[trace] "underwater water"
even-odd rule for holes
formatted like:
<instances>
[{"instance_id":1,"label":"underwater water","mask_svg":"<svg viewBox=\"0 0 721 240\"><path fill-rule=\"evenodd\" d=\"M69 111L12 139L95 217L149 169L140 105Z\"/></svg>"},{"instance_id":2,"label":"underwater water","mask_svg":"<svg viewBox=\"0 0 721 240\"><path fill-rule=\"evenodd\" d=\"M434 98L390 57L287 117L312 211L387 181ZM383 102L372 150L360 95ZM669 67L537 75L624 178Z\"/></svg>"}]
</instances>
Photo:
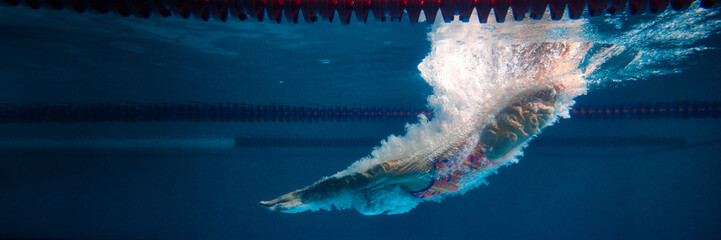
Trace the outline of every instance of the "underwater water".
<instances>
[{"instance_id":1,"label":"underwater water","mask_svg":"<svg viewBox=\"0 0 721 240\"><path fill-rule=\"evenodd\" d=\"M27 238L346 239L477 239L610 239L715 239L721 226L719 186L721 129L718 118L673 116L636 119L586 118L569 113L573 107L666 102L719 102L721 84L715 71L719 56L721 16L713 9L638 16L495 24L457 23L429 25L400 23L338 24L207 23L178 19L139 19L4 7L0 9L2 72L0 105L15 106L26 104L235 103L307 106L387 107L434 110L433 117L405 120L290 122L269 121L239 122L192 121L84 122L63 123L19 121L0 124L0 237ZM402 209L392 215L365 216L354 210L305 212L296 214L271 213L257 205L259 200L267 200L333 174L343 175L398 156L420 154L461 139L477 139L477 131L516 94L548 84L566 85L555 113L560 118L497 169L467 182L463 195L422 203L416 199L395 197L378 209L359 209L341 199L312 208L354 208L367 215ZM548 42L563 42L563 46L537 51Z\"/></svg>"}]
</instances>

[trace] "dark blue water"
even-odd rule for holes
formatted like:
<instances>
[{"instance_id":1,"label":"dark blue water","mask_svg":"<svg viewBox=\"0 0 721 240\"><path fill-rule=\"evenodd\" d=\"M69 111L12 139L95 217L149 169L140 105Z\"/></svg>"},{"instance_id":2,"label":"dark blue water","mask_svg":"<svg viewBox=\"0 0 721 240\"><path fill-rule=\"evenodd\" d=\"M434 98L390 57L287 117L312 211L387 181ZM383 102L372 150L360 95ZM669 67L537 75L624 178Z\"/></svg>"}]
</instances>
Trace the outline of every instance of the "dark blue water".
<instances>
[{"instance_id":1,"label":"dark blue water","mask_svg":"<svg viewBox=\"0 0 721 240\"><path fill-rule=\"evenodd\" d=\"M548 129L529 145L520 163L504 168L487 179L491 184L439 203L425 203L403 215L364 216L352 210L293 214L270 213L256 205L259 200L267 200L336 172L365 155L389 134L404 134L404 123L389 121L341 123L220 123L198 122L142 123L0 124L1 141L49 139L54 141L171 138L300 137L330 139L366 138L377 142L346 147L324 146L309 148L267 146L223 149L203 148L0 148L0 238L65 238L304 239L717 239L721 230L720 160L721 122L717 119L667 119L663 120L630 120L562 121ZM380 24L341 26L337 24L283 25L249 22L221 24L174 19L137 19L2 7L0 11L0 54L0 104L122 103L133 102L238 102L264 104L424 107L431 89L420 77L416 67L430 49L426 25ZM719 101L721 86L716 69L721 51L712 49L695 55L681 63L686 72L594 89L577 100L579 104L611 104L650 101ZM621 146L597 144L598 139L634 139L670 138L682 144ZM716 34L699 44L721 48L721 38ZM553 143L554 139L578 138L581 144Z\"/></svg>"}]
</instances>

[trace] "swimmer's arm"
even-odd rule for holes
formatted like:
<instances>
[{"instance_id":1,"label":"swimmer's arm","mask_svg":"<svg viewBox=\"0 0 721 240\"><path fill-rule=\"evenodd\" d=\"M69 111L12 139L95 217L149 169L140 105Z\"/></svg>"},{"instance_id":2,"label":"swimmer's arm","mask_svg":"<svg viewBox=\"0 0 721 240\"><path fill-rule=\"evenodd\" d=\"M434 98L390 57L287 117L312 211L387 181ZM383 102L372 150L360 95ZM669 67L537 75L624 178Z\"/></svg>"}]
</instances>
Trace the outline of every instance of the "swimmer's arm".
<instances>
[{"instance_id":1,"label":"swimmer's arm","mask_svg":"<svg viewBox=\"0 0 721 240\"><path fill-rule=\"evenodd\" d=\"M299 193L300 198L306 201L313 201L329 197L343 191L350 191L368 188L381 184L387 177L394 162L385 163L379 164L366 171L354 173L340 177L327 177L301 190Z\"/></svg>"},{"instance_id":2,"label":"swimmer's arm","mask_svg":"<svg viewBox=\"0 0 721 240\"><path fill-rule=\"evenodd\" d=\"M270 201L261 201L260 205L272 211L290 211L299 206L316 201L331 198L344 191L354 191L373 187L384 183L389 177L396 161L392 161L379 164L366 171L354 173L340 177L327 177L305 188L289 193Z\"/></svg>"}]
</instances>

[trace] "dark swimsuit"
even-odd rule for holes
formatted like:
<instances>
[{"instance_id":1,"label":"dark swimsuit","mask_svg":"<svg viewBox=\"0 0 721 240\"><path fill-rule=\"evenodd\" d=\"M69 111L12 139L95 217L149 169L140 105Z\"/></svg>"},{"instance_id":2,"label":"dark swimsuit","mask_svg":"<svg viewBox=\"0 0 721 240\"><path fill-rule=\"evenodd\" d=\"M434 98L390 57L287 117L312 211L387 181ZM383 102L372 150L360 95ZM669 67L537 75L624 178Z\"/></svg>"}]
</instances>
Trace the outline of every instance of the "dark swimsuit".
<instances>
[{"instance_id":1,"label":"dark swimsuit","mask_svg":"<svg viewBox=\"0 0 721 240\"><path fill-rule=\"evenodd\" d=\"M458 191L461 188L457 185L461 179L468 176L482 168L486 168L492 164L484 155L481 145L479 143L464 160L463 167L455 170L449 174L441 174L449 172L446 170L452 166L451 161L446 159L440 160L436 160L435 163L436 175L429 187L423 190L414 192L409 192L413 195L420 198L427 199L433 198L445 193L450 193Z\"/></svg>"}]
</instances>

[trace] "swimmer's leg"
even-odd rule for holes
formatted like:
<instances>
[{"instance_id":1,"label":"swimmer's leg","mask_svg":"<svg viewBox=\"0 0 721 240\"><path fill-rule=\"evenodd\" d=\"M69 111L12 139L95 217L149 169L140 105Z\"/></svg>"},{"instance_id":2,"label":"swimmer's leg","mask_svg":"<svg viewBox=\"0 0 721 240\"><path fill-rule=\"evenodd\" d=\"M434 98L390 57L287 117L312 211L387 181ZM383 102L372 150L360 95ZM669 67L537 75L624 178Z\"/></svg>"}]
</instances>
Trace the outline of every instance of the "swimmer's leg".
<instances>
[{"instance_id":1,"label":"swimmer's leg","mask_svg":"<svg viewBox=\"0 0 721 240\"><path fill-rule=\"evenodd\" d=\"M261 201L260 205L272 211L291 212L298 212L307 210L308 204L318 201L332 198L343 192L358 191L386 184L397 184L401 185L406 181L415 181L409 176L414 176L414 174L408 174L405 169L430 169L430 167L411 168L398 164L399 161L389 161L375 166L366 171L353 173L342 177L327 177L305 188L288 193L273 200L267 201Z\"/></svg>"}]
</instances>

